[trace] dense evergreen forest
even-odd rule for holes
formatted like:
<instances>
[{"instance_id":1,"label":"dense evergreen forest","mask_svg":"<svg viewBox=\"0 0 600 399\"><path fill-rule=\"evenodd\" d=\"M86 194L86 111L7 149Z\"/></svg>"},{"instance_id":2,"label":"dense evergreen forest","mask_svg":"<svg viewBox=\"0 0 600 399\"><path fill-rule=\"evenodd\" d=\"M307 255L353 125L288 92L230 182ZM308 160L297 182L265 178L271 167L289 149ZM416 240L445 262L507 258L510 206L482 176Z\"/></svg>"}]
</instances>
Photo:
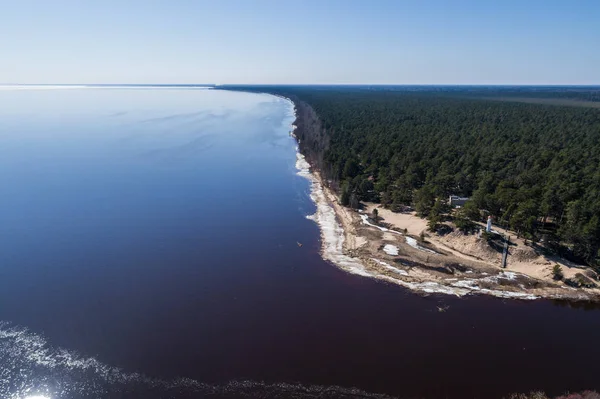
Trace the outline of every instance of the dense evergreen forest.
<instances>
[{"instance_id":1,"label":"dense evergreen forest","mask_svg":"<svg viewBox=\"0 0 600 399\"><path fill-rule=\"evenodd\" d=\"M342 201L346 204L359 200L376 201L393 208L411 204L424 216L437 220L445 199L452 194L472 198L456 216L458 226L468 226L467 220L480 220L491 214L498 224L505 226L534 241L543 241L547 247L600 267L600 111L597 107L600 96L599 88L495 88L335 87L297 87L243 88L283 95L308 103L317 113L328 137L326 148L306 150L322 151L322 173L339 188ZM538 104L521 102L521 98L571 100L571 106Z\"/></svg>"}]
</instances>

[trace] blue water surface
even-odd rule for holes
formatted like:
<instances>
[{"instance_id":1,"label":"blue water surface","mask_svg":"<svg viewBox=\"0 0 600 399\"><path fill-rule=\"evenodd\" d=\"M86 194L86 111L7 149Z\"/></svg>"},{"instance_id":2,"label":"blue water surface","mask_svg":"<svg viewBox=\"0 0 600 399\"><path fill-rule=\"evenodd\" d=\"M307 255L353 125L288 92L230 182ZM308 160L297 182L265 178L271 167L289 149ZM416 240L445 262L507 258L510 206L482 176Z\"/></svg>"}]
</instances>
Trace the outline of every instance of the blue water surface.
<instances>
[{"instance_id":1,"label":"blue water surface","mask_svg":"<svg viewBox=\"0 0 600 399\"><path fill-rule=\"evenodd\" d=\"M315 397L375 397L379 394L433 398L498 397L541 388L553 394L599 387L597 374L599 311L585 304L575 308L546 301L526 303L489 298L420 297L396 286L349 274L320 259L319 227L306 217L316 210L309 196L310 182L296 174L296 143L289 133L294 117L291 103L269 95L179 87L51 89L0 89L0 398L20 399L38 396L55 399L82 398Z\"/></svg>"}]
</instances>

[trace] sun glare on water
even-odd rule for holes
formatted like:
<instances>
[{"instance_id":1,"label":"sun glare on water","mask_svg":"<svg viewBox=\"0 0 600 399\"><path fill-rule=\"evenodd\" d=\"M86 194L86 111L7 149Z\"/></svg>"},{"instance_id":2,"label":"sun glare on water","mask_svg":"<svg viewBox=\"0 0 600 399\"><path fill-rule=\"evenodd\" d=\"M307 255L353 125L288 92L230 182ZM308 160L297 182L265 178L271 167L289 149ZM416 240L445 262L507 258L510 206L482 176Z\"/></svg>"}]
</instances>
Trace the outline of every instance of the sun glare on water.
<instances>
[{"instance_id":1,"label":"sun glare on water","mask_svg":"<svg viewBox=\"0 0 600 399\"><path fill-rule=\"evenodd\" d=\"M41 395L34 395L32 396L27 396L22 399L51 399L50 397Z\"/></svg>"}]
</instances>

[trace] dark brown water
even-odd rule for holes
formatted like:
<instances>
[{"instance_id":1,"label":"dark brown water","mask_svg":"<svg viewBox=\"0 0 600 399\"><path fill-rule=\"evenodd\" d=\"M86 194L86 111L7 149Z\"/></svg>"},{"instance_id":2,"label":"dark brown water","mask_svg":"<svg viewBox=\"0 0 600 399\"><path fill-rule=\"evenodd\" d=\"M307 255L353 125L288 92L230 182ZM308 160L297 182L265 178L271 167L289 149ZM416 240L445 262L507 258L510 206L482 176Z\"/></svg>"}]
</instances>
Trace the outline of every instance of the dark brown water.
<instances>
[{"instance_id":1,"label":"dark brown water","mask_svg":"<svg viewBox=\"0 0 600 399\"><path fill-rule=\"evenodd\" d=\"M541 389L553 394L585 389L600 389L597 336L600 329L600 311L588 305L575 308L546 301L520 302L481 297L460 299L446 296L419 297L399 287L344 273L321 259L318 226L305 217L314 212L307 181L296 174L295 142L287 135L293 118L289 104L273 97L229 92L165 88L138 90L101 89L0 91L0 188L0 398L24 398L40 395L52 398L351 397L398 396L408 398L499 398L508 393ZM450 306L444 314L436 310L439 305Z\"/></svg>"}]
</instances>

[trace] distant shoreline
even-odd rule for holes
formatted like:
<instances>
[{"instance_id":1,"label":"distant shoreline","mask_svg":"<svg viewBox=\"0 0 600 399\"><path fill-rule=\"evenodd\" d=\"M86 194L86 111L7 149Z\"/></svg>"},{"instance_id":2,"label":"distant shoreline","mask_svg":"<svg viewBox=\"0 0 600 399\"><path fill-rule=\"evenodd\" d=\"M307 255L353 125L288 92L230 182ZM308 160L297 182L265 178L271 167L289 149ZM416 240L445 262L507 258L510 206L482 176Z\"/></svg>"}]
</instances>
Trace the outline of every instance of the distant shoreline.
<instances>
[{"instance_id":1,"label":"distant shoreline","mask_svg":"<svg viewBox=\"0 0 600 399\"><path fill-rule=\"evenodd\" d=\"M215 89L217 85L184 85L186 84L177 85L165 84L167 85L155 84L0 84L0 90L62 90L87 89L205 89Z\"/></svg>"}]
</instances>

